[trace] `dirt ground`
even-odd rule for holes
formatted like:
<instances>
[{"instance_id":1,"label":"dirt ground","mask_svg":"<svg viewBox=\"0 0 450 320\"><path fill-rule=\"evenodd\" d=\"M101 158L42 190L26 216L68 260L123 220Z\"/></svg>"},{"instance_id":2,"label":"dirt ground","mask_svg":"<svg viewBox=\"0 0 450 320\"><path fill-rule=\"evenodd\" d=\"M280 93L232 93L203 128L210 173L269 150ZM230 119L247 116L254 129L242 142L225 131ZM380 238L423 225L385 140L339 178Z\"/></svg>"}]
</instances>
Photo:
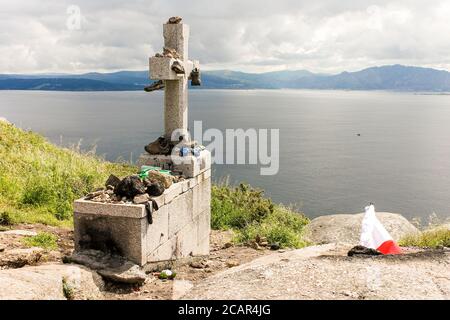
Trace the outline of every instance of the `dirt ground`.
<instances>
[{"instance_id":1,"label":"dirt ground","mask_svg":"<svg viewBox=\"0 0 450 320\"><path fill-rule=\"evenodd\" d=\"M221 271L246 263L260 257L275 252L263 247L256 249L244 246L235 246L231 244L232 233L227 231L213 231L210 240L210 255L206 257L193 258L189 260L162 264L149 265L146 269L148 280L141 286L118 284L110 282L106 283L104 295L106 299L116 300L166 299L178 298L198 282ZM26 224L19 224L10 229L17 233L8 233L0 232L0 252L6 252L16 249L27 249L22 240L25 236L22 231L28 232L48 232L58 236L58 249L40 251L41 256L38 261L33 261L26 264L35 265L47 263L63 263L63 257L70 255L73 250L73 230L37 224L32 225ZM177 273L175 280L160 280L157 276L159 271L167 268Z\"/></svg>"}]
</instances>

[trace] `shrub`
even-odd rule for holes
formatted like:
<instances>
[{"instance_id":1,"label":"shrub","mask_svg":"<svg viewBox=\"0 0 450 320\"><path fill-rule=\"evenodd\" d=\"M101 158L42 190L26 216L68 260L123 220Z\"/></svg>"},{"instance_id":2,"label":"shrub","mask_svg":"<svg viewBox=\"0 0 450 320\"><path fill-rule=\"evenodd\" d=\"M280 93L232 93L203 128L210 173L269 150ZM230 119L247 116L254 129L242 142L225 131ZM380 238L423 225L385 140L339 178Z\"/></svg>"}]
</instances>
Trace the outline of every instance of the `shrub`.
<instances>
[{"instance_id":1,"label":"shrub","mask_svg":"<svg viewBox=\"0 0 450 320\"><path fill-rule=\"evenodd\" d=\"M5 212L0 212L0 225L3 226L9 226L13 224L13 220L12 215L7 211L3 211Z\"/></svg>"},{"instance_id":2,"label":"shrub","mask_svg":"<svg viewBox=\"0 0 450 320\"><path fill-rule=\"evenodd\" d=\"M399 243L402 246L407 246L429 248L435 248L443 246L446 247L450 247L450 230L446 227L438 227L433 229L424 231L420 233L407 236L400 240Z\"/></svg>"},{"instance_id":3,"label":"shrub","mask_svg":"<svg viewBox=\"0 0 450 320\"><path fill-rule=\"evenodd\" d=\"M230 187L225 185L213 186L212 189L211 212L211 220L212 228L222 230L231 229L235 232L236 236L234 240L238 243L244 243L258 238L265 237L269 243L276 243L283 247L292 247L297 248L305 246L306 242L302 240L302 234L303 228L309 221L305 216L281 205L275 205L269 198L265 198L262 191L251 187L245 184L241 184L237 187Z\"/></svg>"},{"instance_id":4,"label":"shrub","mask_svg":"<svg viewBox=\"0 0 450 320\"><path fill-rule=\"evenodd\" d=\"M27 237L23 238L23 243L28 246L33 247L40 247L46 249L57 249L57 236L53 234L45 232L40 232L35 236Z\"/></svg>"},{"instance_id":5,"label":"shrub","mask_svg":"<svg viewBox=\"0 0 450 320\"><path fill-rule=\"evenodd\" d=\"M289 209L282 206L277 206L273 213L271 214L265 219L259 223L252 223L238 232L236 239L238 243L247 242L258 238L265 237L269 243L277 243L283 247L301 248L307 245L307 242L302 239L302 234L303 228L309 221L306 217L298 213L290 211Z\"/></svg>"},{"instance_id":6,"label":"shrub","mask_svg":"<svg viewBox=\"0 0 450 320\"><path fill-rule=\"evenodd\" d=\"M227 186L212 186L212 198L211 203L212 217L211 221L213 229L243 228L255 222L261 222L264 218L273 213L274 205L270 199L263 197L263 191L252 188L248 185L242 183L237 187L232 188Z\"/></svg>"}]
</instances>

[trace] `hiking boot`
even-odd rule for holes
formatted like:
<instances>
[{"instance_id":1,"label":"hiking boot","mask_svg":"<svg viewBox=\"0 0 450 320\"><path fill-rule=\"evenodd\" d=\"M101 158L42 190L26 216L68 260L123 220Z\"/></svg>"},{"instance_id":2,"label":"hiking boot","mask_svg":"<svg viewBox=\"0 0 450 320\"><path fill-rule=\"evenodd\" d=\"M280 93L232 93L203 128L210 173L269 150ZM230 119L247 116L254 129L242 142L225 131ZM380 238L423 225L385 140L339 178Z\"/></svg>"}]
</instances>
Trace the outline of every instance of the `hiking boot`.
<instances>
[{"instance_id":1,"label":"hiking boot","mask_svg":"<svg viewBox=\"0 0 450 320\"><path fill-rule=\"evenodd\" d=\"M164 137L159 137L158 139L153 142L149 144L144 148L146 152L153 155L158 154L166 154L170 153L170 143L168 143Z\"/></svg>"},{"instance_id":2,"label":"hiking boot","mask_svg":"<svg viewBox=\"0 0 450 320\"><path fill-rule=\"evenodd\" d=\"M190 75L191 83L192 86L200 86L201 84L200 74L200 70L198 68L194 68L196 69L193 69Z\"/></svg>"},{"instance_id":3,"label":"hiking boot","mask_svg":"<svg viewBox=\"0 0 450 320\"><path fill-rule=\"evenodd\" d=\"M175 73L180 74L185 74L185 72L184 68L180 62L178 61L174 61L171 67L171 68Z\"/></svg>"},{"instance_id":4,"label":"hiking boot","mask_svg":"<svg viewBox=\"0 0 450 320\"><path fill-rule=\"evenodd\" d=\"M169 20L167 22L167 24L179 24L182 20L182 18L178 16L176 16L169 18Z\"/></svg>"},{"instance_id":5,"label":"hiking boot","mask_svg":"<svg viewBox=\"0 0 450 320\"><path fill-rule=\"evenodd\" d=\"M152 91L164 89L165 86L163 80L158 80L160 81L155 81L155 82L148 86L144 87L144 91L148 92L152 92Z\"/></svg>"}]
</instances>

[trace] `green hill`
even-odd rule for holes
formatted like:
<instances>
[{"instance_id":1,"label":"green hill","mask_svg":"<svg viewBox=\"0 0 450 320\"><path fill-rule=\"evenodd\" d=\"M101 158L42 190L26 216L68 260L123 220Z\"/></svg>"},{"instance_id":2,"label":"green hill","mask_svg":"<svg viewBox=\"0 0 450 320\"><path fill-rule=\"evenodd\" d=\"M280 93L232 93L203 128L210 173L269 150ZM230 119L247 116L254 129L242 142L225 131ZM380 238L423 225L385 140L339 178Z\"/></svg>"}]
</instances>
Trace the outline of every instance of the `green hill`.
<instances>
[{"instance_id":1,"label":"green hill","mask_svg":"<svg viewBox=\"0 0 450 320\"><path fill-rule=\"evenodd\" d=\"M109 163L91 154L83 154L74 149L60 148L50 143L43 137L35 133L24 131L10 124L0 121L0 220L2 224L27 222L28 223L42 223L54 225L72 225L72 204L75 199L103 185L110 173L122 176L135 172L136 168L126 164Z\"/></svg>"}]
</instances>

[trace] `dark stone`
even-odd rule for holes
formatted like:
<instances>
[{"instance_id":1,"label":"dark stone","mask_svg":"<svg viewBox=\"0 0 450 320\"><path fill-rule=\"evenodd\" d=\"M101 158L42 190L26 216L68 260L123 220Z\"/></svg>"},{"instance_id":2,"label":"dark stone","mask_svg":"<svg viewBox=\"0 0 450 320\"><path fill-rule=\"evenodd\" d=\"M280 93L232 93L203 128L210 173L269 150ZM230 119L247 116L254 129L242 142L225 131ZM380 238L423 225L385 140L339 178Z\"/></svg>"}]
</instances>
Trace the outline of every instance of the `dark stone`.
<instances>
[{"instance_id":1,"label":"dark stone","mask_svg":"<svg viewBox=\"0 0 450 320\"><path fill-rule=\"evenodd\" d=\"M159 182L154 182L147 186L146 192L151 196L160 196L165 190L163 185Z\"/></svg>"},{"instance_id":2,"label":"dark stone","mask_svg":"<svg viewBox=\"0 0 450 320\"><path fill-rule=\"evenodd\" d=\"M121 181L118 177L112 174L111 174L107 180L105 184L106 187L111 186L115 188L116 188Z\"/></svg>"},{"instance_id":3,"label":"dark stone","mask_svg":"<svg viewBox=\"0 0 450 320\"><path fill-rule=\"evenodd\" d=\"M115 194L122 197L126 197L129 199L133 199L136 195L145 193L146 189L144 184L138 175L132 175L126 177L119 183L115 189Z\"/></svg>"},{"instance_id":4,"label":"dark stone","mask_svg":"<svg viewBox=\"0 0 450 320\"><path fill-rule=\"evenodd\" d=\"M279 250L280 248L280 244L278 243L271 243L270 245L270 249L273 250Z\"/></svg>"},{"instance_id":5,"label":"dark stone","mask_svg":"<svg viewBox=\"0 0 450 320\"><path fill-rule=\"evenodd\" d=\"M365 247L360 245L358 245L354 247L348 252L348 256L359 255L366 255L373 256L382 255L382 253L374 249Z\"/></svg>"}]
</instances>

